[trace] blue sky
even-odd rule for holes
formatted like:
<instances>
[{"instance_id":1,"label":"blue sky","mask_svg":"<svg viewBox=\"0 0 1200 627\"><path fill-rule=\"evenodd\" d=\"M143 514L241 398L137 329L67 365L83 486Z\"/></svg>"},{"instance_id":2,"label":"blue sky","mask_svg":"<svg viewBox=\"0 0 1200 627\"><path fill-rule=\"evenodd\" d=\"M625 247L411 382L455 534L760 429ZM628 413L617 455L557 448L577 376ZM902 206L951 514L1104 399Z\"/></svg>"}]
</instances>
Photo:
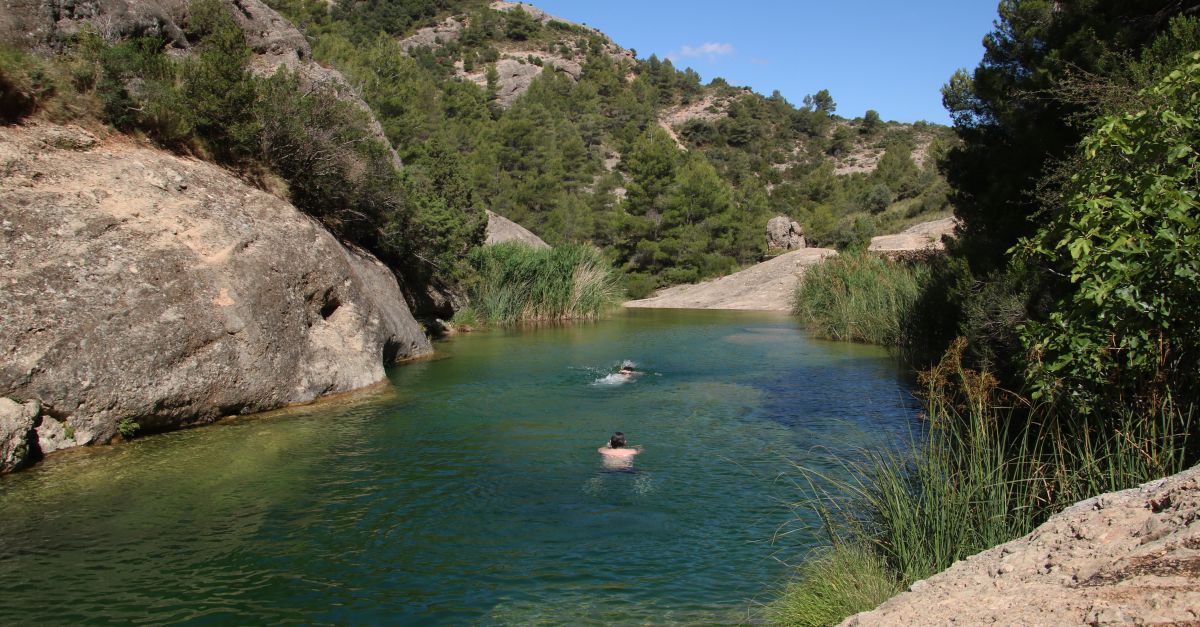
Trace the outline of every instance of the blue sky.
<instances>
[{"instance_id":1,"label":"blue sky","mask_svg":"<svg viewBox=\"0 0 1200 627\"><path fill-rule=\"evenodd\" d=\"M789 1L743 0L531 0L534 5L556 16L595 27L644 58L652 54L671 58L678 67L693 67L706 82L716 76L766 95L777 89L795 105L806 95L827 88L837 104L837 115L853 118L875 108L884 120L950 122L941 102L939 89L957 67L974 68L982 57L982 37L992 29L998 0L863 0Z\"/></svg>"}]
</instances>

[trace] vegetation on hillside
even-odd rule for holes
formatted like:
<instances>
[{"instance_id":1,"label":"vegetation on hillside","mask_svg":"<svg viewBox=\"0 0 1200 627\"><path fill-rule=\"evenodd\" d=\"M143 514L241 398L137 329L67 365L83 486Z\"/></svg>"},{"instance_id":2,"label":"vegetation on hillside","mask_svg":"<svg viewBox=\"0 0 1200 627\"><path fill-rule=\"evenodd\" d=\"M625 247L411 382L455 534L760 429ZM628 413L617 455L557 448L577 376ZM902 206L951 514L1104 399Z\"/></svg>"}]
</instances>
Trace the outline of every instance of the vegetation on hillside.
<instances>
[{"instance_id":1,"label":"vegetation on hillside","mask_svg":"<svg viewBox=\"0 0 1200 627\"><path fill-rule=\"evenodd\" d=\"M39 112L52 120L104 124L124 132L141 134L164 147L214 160L265 186L281 179L292 202L347 240L371 250L392 265L418 277L420 284L459 282L467 275L466 253L481 242L487 218L458 172L455 155L431 149L429 159L402 172L393 165L387 145L372 133L368 114L336 94L336 86L326 83L302 84L301 78L283 69L265 79L252 76L247 67L251 54L240 29L218 0L194 0L190 5L186 32L193 54L185 56L170 55L162 38L146 37L109 43L92 30L83 30L58 54L48 57L11 50L0 53L0 81L13 87L15 105L5 107L5 117L14 120Z\"/></svg>"},{"instance_id":2,"label":"vegetation on hillside","mask_svg":"<svg viewBox=\"0 0 1200 627\"><path fill-rule=\"evenodd\" d=\"M271 0L270 4L294 20L313 42L315 57L344 71L362 90L406 164L423 164L428 157L424 146L431 142L460 157L462 173L481 204L533 230L550 244L590 243L600 247L622 270L632 296L641 296L658 286L719 275L760 260L765 253L765 222L775 214L789 215L805 226L809 240L819 245L846 246L905 223L948 212L947 188L928 158L920 168L911 157L918 143L936 156L949 145L942 127L884 123L876 116L852 121L836 117L833 96L820 89L797 108L777 93L767 98L716 80L702 86L697 74L654 56L636 61L595 30L554 20L540 21L521 8L501 11L470 1L379 3L339 3L331 11L326 3L312 0ZM505 109L497 103L495 64L505 58L544 69L525 94ZM418 28L439 23L451 15L465 23L460 35L426 48L402 41ZM835 175L836 160L854 150L880 153L877 170ZM700 112L667 131L659 122L689 105ZM579 64L578 80L554 68L555 63Z\"/></svg>"}]
</instances>

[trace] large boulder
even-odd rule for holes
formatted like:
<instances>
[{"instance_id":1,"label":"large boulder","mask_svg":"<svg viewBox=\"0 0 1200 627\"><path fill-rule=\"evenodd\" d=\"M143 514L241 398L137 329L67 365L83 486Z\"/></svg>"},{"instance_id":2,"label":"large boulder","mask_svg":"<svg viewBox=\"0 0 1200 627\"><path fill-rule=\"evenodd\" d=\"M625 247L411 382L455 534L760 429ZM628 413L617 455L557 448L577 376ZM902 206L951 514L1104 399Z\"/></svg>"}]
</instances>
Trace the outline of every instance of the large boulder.
<instances>
[{"instance_id":1,"label":"large boulder","mask_svg":"<svg viewBox=\"0 0 1200 627\"><path fill-rule=\"evenodd\" d=\"M803 229L798 223L785 216L777 216L768 221L767 228L767 240L768 248L788 250L800 249L806 246Z\"/></svg>"},{"instance_id":2,"label":"large boulder","mask_svg":"<svg viewBox=\"0 0 1200 627\"><path fill-rule=\"evenodd\" d=\"M516 242L524 244L536 249L542 249L551 248L543 240L524 227L487 209L488 224L487 222L485 245L493 245L506 242Z\"/></svg>"},{"instance_id":3,"label":"large boulder","mask_svg":"<svg viewBox=\"0 0 1200 627\"><path fill-rule=\"evenodd\" d=\"M0 274L5 295L0 304L0 396L40 400L44 416L35 432L43 450L111 440L121 419L132 419L145 432L168 430L229 415L256 412L370 385L383 379L385 364L431 352L430 344L408 310L394 274L371 255L348 247L287 202L249 186L219 167L139 145L120 135L100 142L80 129L41 124L0 128Z\"/></svg>"}]
</instances>

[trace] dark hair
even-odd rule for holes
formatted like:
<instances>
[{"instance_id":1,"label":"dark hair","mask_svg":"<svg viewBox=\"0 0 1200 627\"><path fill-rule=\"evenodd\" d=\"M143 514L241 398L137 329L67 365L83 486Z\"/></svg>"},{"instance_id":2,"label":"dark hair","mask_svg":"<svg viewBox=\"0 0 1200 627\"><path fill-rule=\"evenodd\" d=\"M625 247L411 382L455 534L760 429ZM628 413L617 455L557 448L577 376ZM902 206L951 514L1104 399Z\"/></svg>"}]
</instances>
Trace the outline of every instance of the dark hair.
<instances>
[{"instance_id":1,"label":"dark hair","mask_svg":"<svg viewBox=\"0 0 1200 627\"><path fill-rule=\"evenodd\" d=\"M614 433L610 440L609 444L610 448L620 448L626 446L626 439L623 433L618 431Z\"/></svg>"}]
</instances>

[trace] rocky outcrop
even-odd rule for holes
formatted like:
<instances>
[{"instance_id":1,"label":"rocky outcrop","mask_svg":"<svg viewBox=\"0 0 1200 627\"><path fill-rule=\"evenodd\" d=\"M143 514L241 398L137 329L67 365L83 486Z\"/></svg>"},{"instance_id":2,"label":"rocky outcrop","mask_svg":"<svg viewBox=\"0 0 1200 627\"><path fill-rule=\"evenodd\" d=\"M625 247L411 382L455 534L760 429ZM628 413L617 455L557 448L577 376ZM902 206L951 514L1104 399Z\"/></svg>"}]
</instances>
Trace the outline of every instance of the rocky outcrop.
<instances>
[{"instance_id":1,"label":"rocky outcrop","mask_svg":"<svg viewBox=\"0 0 1200 627\"><path fill-rule=\"evenodd\" d=\"M901 257L943 251L945 247L942 236L952 236L957 226L957 220L951 217L916 224L897 234L872 237L868 250L888 257Z\"/></svg>"},{"instance_id":2,"label":"rocky outcrop","mask_svg":"<svg viewBox=\"0 0 1200 627\"><path fill-rule=\"evenodd\" d=\"M1129 490L1106 494L1079 503L1051 518L1028 535L963 560L942 573L911 585L910 589L871 611L855 615L842 624L850 626L885 625L1003 624L1008 625L1194 625L1200 622L1200 466L1179 474Z\"/></svg>"},{"instance_id":3,"label":"rocky outcrop","mask_svg":"<svg viewBox=\"0 0 1200 627\"><path fill-rule=\"evenodd\" d=\"M409 312L393 273L369 254L347 248L321 226L284 201L249 186L219 167L135 144L121 135L100 141L80 129L40 124L0 129L0 279L5 296L0 304L0 396L41 402L30 445L43 451L111 440L123 418L136 423L143 432L161 431L305 401L381 381L387 363L431 352L429 342ZM25 427L7 423L0 437Z\"/></svg>"},{"instance_id":4,"label":"rocky outcrop","mask_svg":"<svg viewBox=\"0 0 1200 627\"><path fill-rule=\"evenodd\" d=\"M507 242L516 242L528 245L536 249L542 249L551 248L543 240L522 226L487 209L488 224L487 225L485 245L492 245Z\"/></svg>"},{"instance_id":5,"label":"rocky outcrop","mask_svg":"<svg viewBox=\"0 0 1200 627\"><path fill-rule=\"evenodd\" d=\"M626 302L623 306L634 308L672 308L783 311L790 310L794 292L806 270L828 256L838 254L834 250L819 248L805 248L783 254L731 275L696 284L680 285L661 290L650 298Z\"/></svg>"},{"instance_id":6,"label":"rocky outcrop","mask_svg":"<svg viewBox=\"0 0 1200 627\"><path fill-rule=\"evenodd\" d=\"M407 53L419 48L433 48L442 46L459 40L465 27L465 19L454 17L448 17L440 23L434 26L418 29L414 34L399 41L399 47Z\"/></svg>"},{"instance_id":7,"label":"rocky outcrop","mask_svg":"<svg viewBox=\"0 0 1200 627\"><path fill-rule=\"evenodd\" d=\"M796 222L785 216L777 216L768 221L767 228L767 242L768 248L775 249L792 250L806 247L803 228Z\"/></svg>"}]
</instances>

